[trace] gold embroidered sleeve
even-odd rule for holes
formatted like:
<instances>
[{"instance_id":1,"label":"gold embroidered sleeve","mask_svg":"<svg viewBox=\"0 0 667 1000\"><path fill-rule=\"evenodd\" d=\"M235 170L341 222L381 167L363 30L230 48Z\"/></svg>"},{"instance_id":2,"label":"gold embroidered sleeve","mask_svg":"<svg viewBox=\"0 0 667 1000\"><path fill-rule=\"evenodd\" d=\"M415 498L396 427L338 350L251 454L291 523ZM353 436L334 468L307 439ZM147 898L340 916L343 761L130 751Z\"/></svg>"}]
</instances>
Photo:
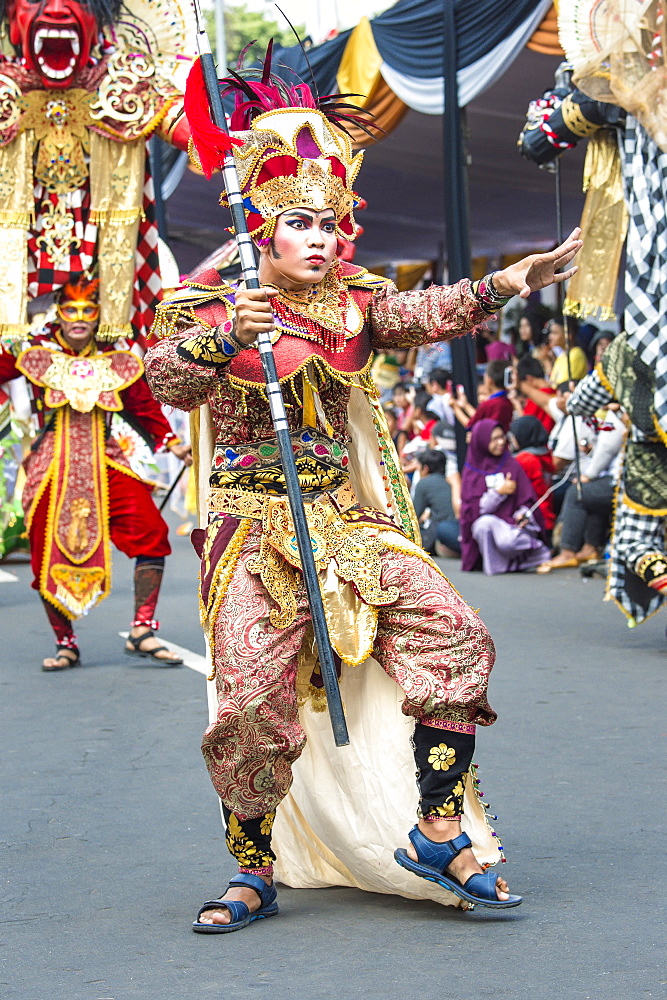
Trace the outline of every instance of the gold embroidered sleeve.
<instances>
[{"instance_id":1,"label":"gold embroidered sleeve","mask_svg":"<svg viewBox=\"0 0 667 1000\"><path fill-rule=\"evenodd\" d=\"M228 363L240 351L240 346L231 339L231 322L229 331L220 328L216 331L201 329L197 333L182 340L177 347L178 355L188 361L207 367L215 367Z\"/></svg>"},{"instance_id":2,"label":"gold embroidered sleeve","mask_svg":"<svg viewBox=\"0 0 667 1000\"><path fill-rule=\"evenodd\" d=\"M465 334L488 318L473 293L470 279L464 279L451 286L433 286L424 290L399 292L391 282L374 294L369 307L368 315L372 347L377 349L394 348L407 348L449 339Z\"/></svg>"},{"instance_id":3,"label":"gold embroidered sleeve","mask_svg":"<svg viewBox=\"0 0 667 1000\"><path fill-rule=\"evenodd\" d=\"M205 403L216 388L221 377L219 364L207 364L195 359L192 353L193 345L201 342L204 348L207 341L212 338L212 332L198 327L193 327L182 333L176 333L169 337L161 340L147 351L144 361L147 381L156 399L161 403L173 406L182 410L189 411ZM182 354L179 348L186 343L190 345L190 351L186 348Z\"/></svg>"}]
</instances>

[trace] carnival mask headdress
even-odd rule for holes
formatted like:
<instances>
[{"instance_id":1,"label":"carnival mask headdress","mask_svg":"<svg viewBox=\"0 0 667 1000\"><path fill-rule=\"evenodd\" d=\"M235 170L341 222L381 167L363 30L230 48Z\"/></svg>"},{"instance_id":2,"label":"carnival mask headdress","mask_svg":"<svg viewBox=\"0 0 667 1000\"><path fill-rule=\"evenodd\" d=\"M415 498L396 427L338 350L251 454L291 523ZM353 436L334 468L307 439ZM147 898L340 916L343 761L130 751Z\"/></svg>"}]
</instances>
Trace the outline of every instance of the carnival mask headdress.
<instances>
[{"instance_id":1,"label":"carnival mask headdress","mask_svg":"<svg viewBox=\"0 0 667 1000\"><path fill-rule=\"evenodd\" d=\"M100 279L89 279L83 276L75 283L66 283L58 298L56 309L58 315L61 320L67 322L73 322L80 320L87 322L93 322L99 318L100 308L98 299Z\"/></svg>"},{"instance_id":2,"label":"carnival mask headdress","mask_svg":"<svg viewBox=\"0 0 667 1000\"><path fill-rule=\"evenodd\" d=\"M352 210L361 201L352 188L362 162L363 153L355 153L344 123L352 123L369 133L372 124L360 109L344 100L357 95L318 95L304 82L292 86L271 72L272 44L269 44L262 68L230 73L221 83L221 96L234 95L237 102L230 121L230 133L249 232L254 238L268 238L273 234L276 217L293 206L307 206L319 211L328 208L333 210L340 236L353 241L357 231ZM220 147L215 138L195 65L187 83L185 107L199 164L209 178L220 161ZM227 197L223 192L220 204L227 206Z\"/></svg>"}]
</instances>

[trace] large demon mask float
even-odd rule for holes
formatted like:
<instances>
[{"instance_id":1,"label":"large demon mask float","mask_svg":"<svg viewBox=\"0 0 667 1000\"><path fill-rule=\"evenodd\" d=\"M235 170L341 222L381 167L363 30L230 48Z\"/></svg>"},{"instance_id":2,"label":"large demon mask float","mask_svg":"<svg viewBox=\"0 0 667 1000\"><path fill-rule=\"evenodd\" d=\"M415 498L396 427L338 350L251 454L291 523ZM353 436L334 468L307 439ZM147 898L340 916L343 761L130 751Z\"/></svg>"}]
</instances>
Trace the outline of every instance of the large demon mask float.
<instances>
[{"instance_id":1,"label":"large demon mask float","mask_svg":"<svg viewBox=\"0 0 667 1000\"><path fill-rule=\"evenodd\" d=\"M9 0L7 8L10 41L20 54L26 67L39 75L45 88L67 88L81 69L87 66L100 31L118 17L121 5L120 0L82 0L44 0L40 3L33 0Z\"/></svg>"},{"instance_id":2,"label":"large demon mask float","mask_svg":"<svg viewBox=\"0 0 667 1000\"><path fill-rule=\"evenodd\" d=\"M182 92L194 48L194 15L191 0L0 0L0 38L8 32L13 54L5 43L0 54L0 261L8 262L0 302L0 339L5 343L21 343L29 329L28 301L55 293L75 274L95 272L100 280L100 314L97 339L146 338L160 291L154 192L147 155L147 137L156 135L180 149L187 148L190 128L182 111Z\"/></svg>"}]
</instances>

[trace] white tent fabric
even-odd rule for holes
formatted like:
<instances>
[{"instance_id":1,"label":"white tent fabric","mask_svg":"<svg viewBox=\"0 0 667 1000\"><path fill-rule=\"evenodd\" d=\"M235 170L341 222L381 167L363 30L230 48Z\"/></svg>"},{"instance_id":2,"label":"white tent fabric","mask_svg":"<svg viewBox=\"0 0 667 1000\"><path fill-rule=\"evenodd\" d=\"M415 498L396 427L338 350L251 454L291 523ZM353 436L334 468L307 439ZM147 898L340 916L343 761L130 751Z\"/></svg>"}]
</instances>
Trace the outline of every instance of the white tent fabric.
<instances>
[{"instance_id":1,"label":"white tent fabric","mask_svg":"<svg viewBox=\"0 0 667 1000\"><path fill-rule=\"evenodd\" d=\"M543 0L534 12L507 38L482 58L462 69L457 74L459 89L459 104L462 108L495 82L515 59L539 25L551 6L553 0ZM393 92L413 110L429 115L442 115L444 110L444 82L442 76L426 79L414 77L398 72L384 61L381 67L381 75Z\"/></svg>"}]
</instances>

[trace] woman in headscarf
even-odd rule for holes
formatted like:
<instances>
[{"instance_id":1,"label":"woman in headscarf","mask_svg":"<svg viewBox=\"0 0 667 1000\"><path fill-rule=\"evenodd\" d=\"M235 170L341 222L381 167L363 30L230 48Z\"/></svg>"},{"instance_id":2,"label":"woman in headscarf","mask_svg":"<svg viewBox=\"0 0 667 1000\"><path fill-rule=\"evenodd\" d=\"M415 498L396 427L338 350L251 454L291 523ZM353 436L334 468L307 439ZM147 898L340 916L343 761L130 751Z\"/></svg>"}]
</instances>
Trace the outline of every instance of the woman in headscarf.
<instances>
[{"instance_id":1,"label":"woman in headscarf","mask_svg":"<svg viewBox=\"0 0 667 1000\"><path fill-rule=\"evenodd\" d=\"M463 570L474 570L481 557L483 571L488 575L492 575L535 568L548 557L549 550L539 537L543 524L540 513L530 514L529 509L537 498L528 478L519 464L508 452L506 433L494 420L480 420L473 428L462 476L462 500L460 521Z\"/></svg>"},{"instance_id":2,"label":"woman in headscarf","mask_svg":"<svg viewBox=\"0 0 667 1000\"><path fill-rule=\"evenodd\" d=\"M515 458L526 474L538 498L543 496L551 486L554 473L553 461L548 446L548 433L542 422L534 416L527 415L515 419L510 426L510 440ZM545 531L552 532L556 519L550 494L540 503L539 508L543 518Z\"/></svg>"}]
</instances>

